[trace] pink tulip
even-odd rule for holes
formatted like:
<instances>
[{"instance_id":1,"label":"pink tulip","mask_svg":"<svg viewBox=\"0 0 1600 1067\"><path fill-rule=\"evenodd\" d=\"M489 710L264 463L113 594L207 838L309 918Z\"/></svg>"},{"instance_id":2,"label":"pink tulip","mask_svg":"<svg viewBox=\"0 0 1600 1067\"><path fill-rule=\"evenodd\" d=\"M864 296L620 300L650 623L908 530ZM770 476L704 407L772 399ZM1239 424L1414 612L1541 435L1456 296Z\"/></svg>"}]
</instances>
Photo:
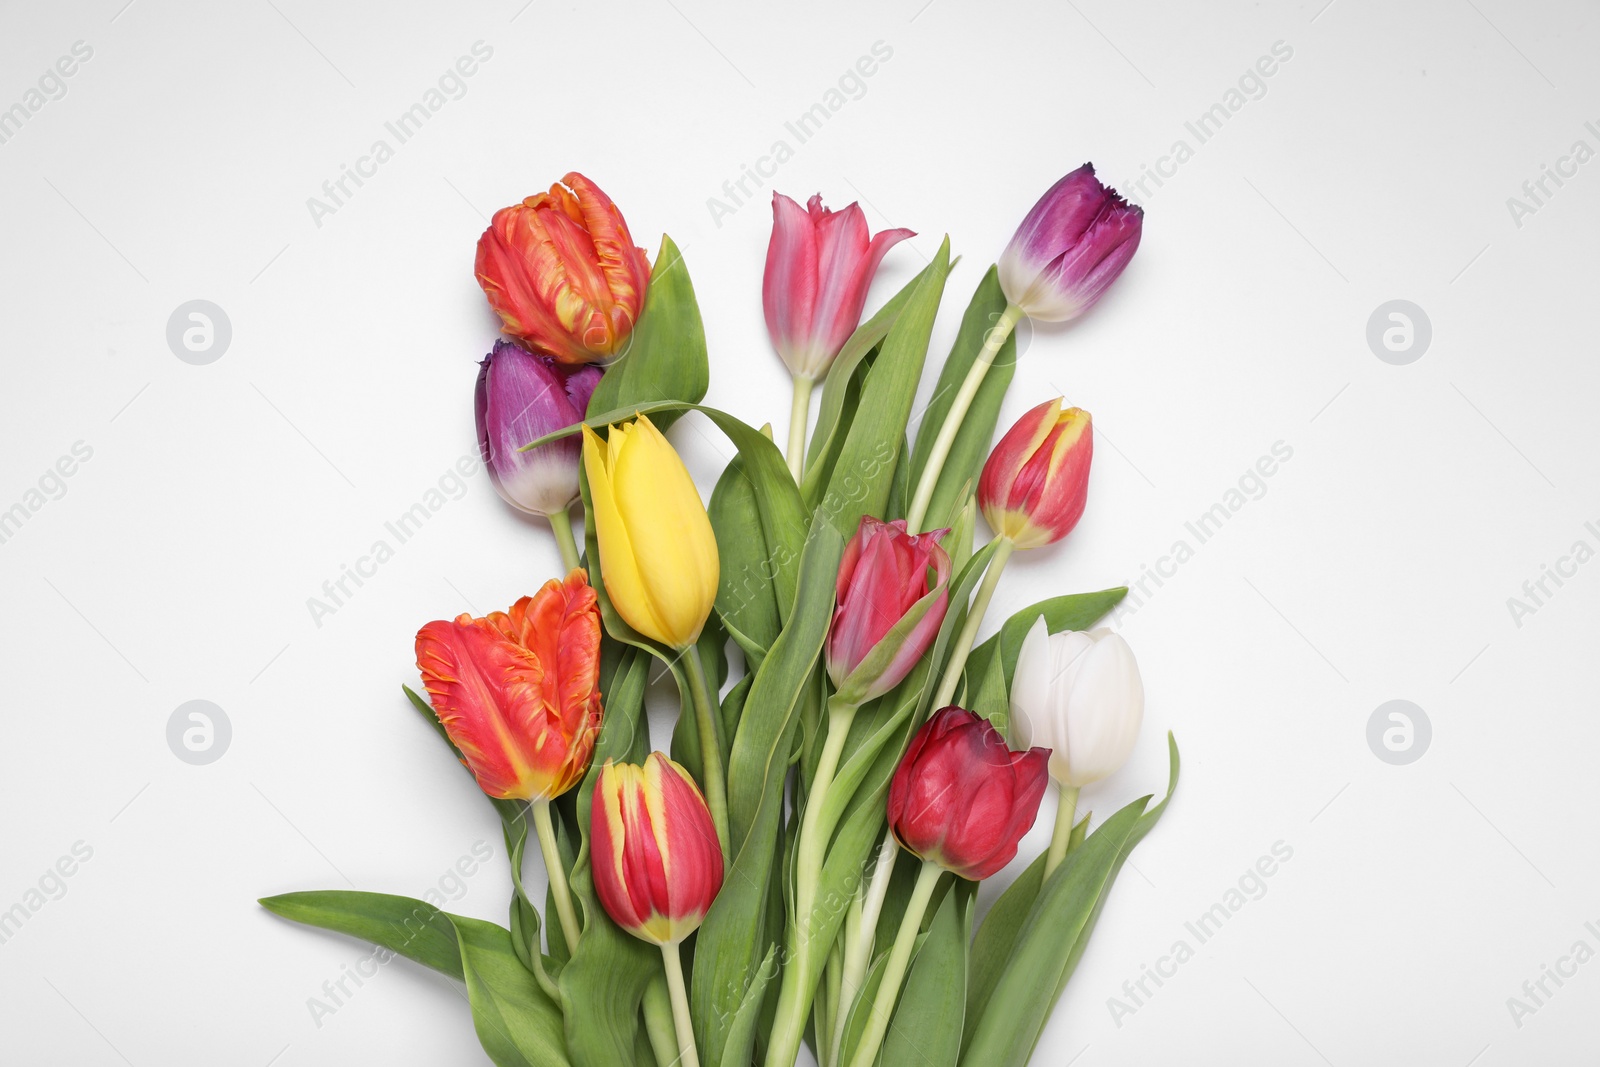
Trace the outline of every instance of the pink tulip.
<instances>
[{"instance_id":1,"label":"pink tulip","mask_svg":"<svg viewBox=\"0 0 1600 1067\"><path fill-rule=\"evenodd\" d=\"M824 208L819 194L811 197L805 210L787 196L773 194L774 225L764 274L763 301L769 337L793 376L813 382L822 378L859 322L870 283L885 253L895 244L915 234L908 229L885 230L870 238L864 215L857 203L837 212Z\"/></svg>"},{"instance_id":2,"label":"pink tulip","mask_svg":"<svg viewBox=\"0 0 1600 1067\"><path fill-rule=\"evenodd\" d=\"M826 651L826 666L838 693L851 703L860 704L886 692L902 681L933 642L947 613L951 560L938 541L950 531L943 529L916 535L907 534L905 519L886 523L866 515L844 553L837 581L837 606Z\"/></svg>"}]
</instances>

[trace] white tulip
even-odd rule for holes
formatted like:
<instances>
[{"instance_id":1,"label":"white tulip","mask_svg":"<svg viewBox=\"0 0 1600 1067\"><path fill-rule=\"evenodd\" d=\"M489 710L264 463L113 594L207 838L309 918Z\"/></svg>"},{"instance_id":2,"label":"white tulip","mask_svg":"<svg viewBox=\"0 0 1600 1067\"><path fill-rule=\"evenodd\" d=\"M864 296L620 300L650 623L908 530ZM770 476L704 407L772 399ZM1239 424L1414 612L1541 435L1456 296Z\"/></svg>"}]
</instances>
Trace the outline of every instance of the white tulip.
<instances>
[{"instance_id":1,"label":"white tulip","mask_svg":"<svg viewBox=\"0 0 1600 1067\"><path fill-rule=\"evenodd\" d=\"M1049 772L1060 786L1073 790L1104 779L1119 769L1130 755L1142 723L1144 691L1135 657L1123 637L1104 629L1088 632L1072 631L1050 634L1042 616L1031 628L1020 651L1011 688L1011 739L1014 747L1050 747Z\"/></svg>"}]
</instances>

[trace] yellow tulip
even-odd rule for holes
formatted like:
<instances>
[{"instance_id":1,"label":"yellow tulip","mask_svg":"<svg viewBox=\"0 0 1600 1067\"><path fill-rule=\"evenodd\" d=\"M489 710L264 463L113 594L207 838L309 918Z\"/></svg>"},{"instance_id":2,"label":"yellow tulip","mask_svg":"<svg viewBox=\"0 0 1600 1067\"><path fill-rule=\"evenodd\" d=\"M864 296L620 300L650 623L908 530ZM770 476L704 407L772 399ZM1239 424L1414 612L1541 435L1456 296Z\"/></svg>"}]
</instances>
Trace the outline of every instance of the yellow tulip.
<instances>
[{"instance_id":1,"label":"yellow tulip","mask_svg":"<svg viewBox=\"0 0 1600 1067\"><path fill-rule=\"evenodd\" d=\"M584 426L584 465L590 487L602 575L608 596L623 619L638 632L673 648L683 649L695 643L713 606L719 582L719 559L715 537L697 489L676 451L645 415L630 423L611 427L606 441Z\"/></svg>"}]
</instances>

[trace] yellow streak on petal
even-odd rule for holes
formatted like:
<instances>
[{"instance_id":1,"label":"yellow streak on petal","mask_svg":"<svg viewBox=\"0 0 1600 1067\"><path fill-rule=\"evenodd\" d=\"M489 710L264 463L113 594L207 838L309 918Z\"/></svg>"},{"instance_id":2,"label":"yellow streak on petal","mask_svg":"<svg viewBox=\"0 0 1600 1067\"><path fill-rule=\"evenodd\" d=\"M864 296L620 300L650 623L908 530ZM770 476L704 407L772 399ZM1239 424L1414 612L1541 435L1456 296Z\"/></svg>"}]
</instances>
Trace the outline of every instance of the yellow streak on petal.
<instances>
[{"instance_id":1,"label":"yellow streak on petal","mask_svg":"<svg viewBox=\"0 0 1600 1067\"><path fill-rule=\"evenodd\" d=\"M605 819L610 832L612 863L618 885L626 886L623 858L626 834L626 827L623 817L621 800L622 778L627 765L616 765L607 759L597 785L601 793Z\"/></svg>"},{"instance_id":2,"label":"yellow streak on petal","mask_svg":"<svg viewBox=\"0 0 1600 1067\"><path fill-rule=\"evenodd\" d=\"M1091 424L1091 417L1089 413L1080 408L1074 407L1062 412L1051 426L1058 424L1064 427L1063 431L1054 446L1049 463L1049 476L1053 478Z\"/></svg>"}]
</instances>

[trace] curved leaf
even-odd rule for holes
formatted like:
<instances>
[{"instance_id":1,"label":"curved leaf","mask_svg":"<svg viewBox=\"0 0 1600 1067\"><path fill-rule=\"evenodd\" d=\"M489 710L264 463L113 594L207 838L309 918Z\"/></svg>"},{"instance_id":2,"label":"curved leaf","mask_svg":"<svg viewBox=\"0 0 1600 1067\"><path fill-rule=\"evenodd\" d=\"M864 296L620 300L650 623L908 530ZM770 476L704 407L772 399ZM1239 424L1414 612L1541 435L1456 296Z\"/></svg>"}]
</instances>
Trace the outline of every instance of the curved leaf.
<instances>
[{"instance_id":1,"label":"curved leaf","mask_svg":"<svg viewBox=\"0 0 1600 1067\"><path fill-rule=\"evenodd\" d=\"M628 339L626 353L607 367L589 402L588 412L601 412L648 402L675 400L694 404L704 397L710 381L704 330L693 287L681 254L670 237L663 235L638 323ZM676 413L667 412L658 423L663 430L676 418Z\"/></svg>"},{"instance_id":2,"label":"curved leaf","mask_svg":"<svg viewBox=\"0 0 1600 1067\"><path fill-rule=\"evenodd\" d=\"M963 487L975 484L990 451L1002 401L1016 370L1016 338L1013 332L1001 346L965 414L938 479L923 526L931 529L949 525L963 506L970 490ZM978 286L963 317L960 330L936 384L933 397L921 419L908 475L913 483L920 479L955 396L984 344L986 336L999 319L1007 304L999 285L997 267L991 266Z\"/></svg>"}]
</instances>

